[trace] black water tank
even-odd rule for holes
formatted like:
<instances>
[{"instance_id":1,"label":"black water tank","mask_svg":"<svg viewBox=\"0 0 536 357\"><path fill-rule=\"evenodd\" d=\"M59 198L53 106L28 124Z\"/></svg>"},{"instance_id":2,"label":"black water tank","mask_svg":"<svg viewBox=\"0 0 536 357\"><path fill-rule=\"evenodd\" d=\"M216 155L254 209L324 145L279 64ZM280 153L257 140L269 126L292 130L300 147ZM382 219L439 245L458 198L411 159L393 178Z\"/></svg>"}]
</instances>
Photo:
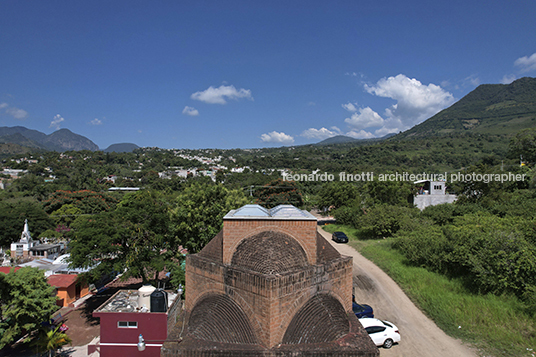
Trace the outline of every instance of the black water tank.
<instances>
[{"instance_id":1,"label":"black water tank","mask_svg":"<svg viewBox=\"0 0 536 357\"><path fill-rule=\"evenodd\" d=\"M153 291L150 296L150 311L153 312L167 312L167 292L161 289L156 289L158 290Z\"/></svg>"}]
</instances>

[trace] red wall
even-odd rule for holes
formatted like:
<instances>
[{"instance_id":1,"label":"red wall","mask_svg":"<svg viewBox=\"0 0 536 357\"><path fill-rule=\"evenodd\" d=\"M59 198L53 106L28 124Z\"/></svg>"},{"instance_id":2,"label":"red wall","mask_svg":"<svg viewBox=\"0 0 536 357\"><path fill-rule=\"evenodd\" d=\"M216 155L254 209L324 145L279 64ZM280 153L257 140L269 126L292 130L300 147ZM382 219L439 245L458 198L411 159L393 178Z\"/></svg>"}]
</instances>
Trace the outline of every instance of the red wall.
<instances>
[{"instance_id":1,"label":"red wall","mask_svg":"<svg viewBox=\"0 0 536 357\"><path fill-rule=\"evenodd\" d=\"M94 312L93 316L100 318L100 357L141 356L160 356L160 347L167 338L167 313L146 313ZM118 321L137 321L139 327L135 328L118 328ZM145 351L141 352L137 351L138 336L142 334L147 346ZM123 344L116 346L109 346L108 343Z\"/></svg>"}]
</instances>

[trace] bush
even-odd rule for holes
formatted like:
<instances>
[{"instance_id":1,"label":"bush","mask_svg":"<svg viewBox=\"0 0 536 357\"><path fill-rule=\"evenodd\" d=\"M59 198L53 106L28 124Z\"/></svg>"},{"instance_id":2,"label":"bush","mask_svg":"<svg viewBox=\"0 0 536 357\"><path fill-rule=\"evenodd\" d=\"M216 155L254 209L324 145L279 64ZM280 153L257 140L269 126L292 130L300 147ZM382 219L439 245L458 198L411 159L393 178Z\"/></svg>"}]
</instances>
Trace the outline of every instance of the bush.
<instances>
[{"instance_id":1,"label":"bush","mask_svg":"<svg viewBox=\"0 0 536 357\"><path fill-rule=\"evenodd\" d=\"M370 209L358 219L358 225L362 232L363 238L385 238L390 237L400 230L409 230L416 224L413 220L418 214L419 210L415 208L411 208L387 205L376 205Z\"/></svg>"},{"instance_id":2,"label":"bush","mask_svg":"<svg viewBox=\"0 0 536 357\"><path fill-rule=\"evenodd\" d=\"M441 228L433 225L429 222L417 226L413 231L404 231L398 234L394 243L393 247L401 251L408 260L413 264L428 268L437 272L446 272L449 261L448 257L453 247L450 245Z\"/></svg>"},{"instance_id":3,"label":"bush","mask_svg":"<svg viewBox=\"0 0 536 357\"><path fill-rule=\"evenodd\" d=\"M346 206L337 209L333 212L333 216L334 216L338 224L350 225L355 228L358 228L359 217L363 215L362 209L358 207L350 207Z\"/></svg>"}]
</instances>

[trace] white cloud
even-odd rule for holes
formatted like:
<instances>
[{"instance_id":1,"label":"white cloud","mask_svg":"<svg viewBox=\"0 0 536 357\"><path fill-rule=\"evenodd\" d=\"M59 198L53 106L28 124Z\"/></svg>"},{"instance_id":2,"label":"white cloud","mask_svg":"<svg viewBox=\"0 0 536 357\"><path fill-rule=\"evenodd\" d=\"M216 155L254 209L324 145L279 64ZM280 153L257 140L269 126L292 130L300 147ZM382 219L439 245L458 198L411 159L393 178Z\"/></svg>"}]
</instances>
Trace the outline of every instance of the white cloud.
<instances>
[{"instance_id":1,"label":"white cloud","mask_svg":"<svg viewBox=\"0 0 536 357\"><path fill-rule=\"evenodd\" d=\"M4 103L0 103L0 109L5 109L5 113L13 117L14 119L21 120L25 119L28 115L28 114L25 110L14 107L10 107L8 103L2 102Z\"/></svg>"},{"instance_id":2,"label":"white cloud","mask_svg":"<svg viewBox=\"0 0 536 357\"><path fill-rule=\"evenodd\" d=\"M102 121L100 119L96 118L92 120L89 122L93 125L101 125L102 123Z\"/></svg>"},{"instance_id":3,"label":"white cloud","mask_svg":"<svg viewBox=\"0 0 536 357\"><path fill-rule=\"evenodd\" d=\"M527 72L536 70L536 53L533 53L530 57L526 56L518 58L514 63L514 65L520 67L522 73L523 72Z\"/></svg>"},{"instance_id":4,"label":"white cloud","mask_svg":"<svg viewBox=\"0 0 536 357\"><path fill-rule=\"evenodd\" d=\"M305 131L300 135L308 138L321 139L336 135L344 135L361 139L381 137L391 133L397 133L408 129L431 117L452 104L455 100L452 94L445 90L440 86L433 84L424 85L416 79L409 78L402 74L392 77L386 77L379 80L376 84L370 85L365 84L364 89L369 93L380 97L391 98L397 102L385 109L382 116L369 107L358 107L356 103L341 104L343 108L352 113L350 117L345 119L345 123L348 125L349 131L344 133L337 128L329 130L325 128L317 129L311 128Z\"/></svg>"},{"instance_id":5,"label":"white cloud","mask_svg":"<svg viewBox=\"0 0 536 357\"><path fill-rule=\"evenodd\" d=\"M360 129L365 128L383 126L384 120L379 114L374 111L369 107L364 108L359 108L359 113L354 113L350 118L346 118L345 122L352 128Z\"/></svg>"},{"instance_id":6,"label":"white cloud","mask_svg":"<svg viewBox=\"0 0 536 357\"><path fill-rule=\"evenodd\" d=\"M61 129L60 128L60 125L64 120L65 119L58 114L54 116L53 120L50 125L49 127L54 128L57 130Z\"/></svg>"},{"instance_id":7,"label":"white cloud","mask_svg":"<svg viewBox=\"0 0 536 357\"><path fill-rule=\"evenodd\" d=\"M185 106L185 107L182 112L182 114L190 116L197 116L199 115L199 111L193 107Z\"/></svg>"},{"instance_id":8,"label":"white cloud","mask_svg":"<svg viewBox=\"0 0 536 357\"><path fill-rule=\"evenodd\" d=\"M294 138L293 137L282 132L271 131L270 133L261 135L261 140L264 142L270 142L286 144L290 144L294 142Z\"/></svg>"},{"instance_id":9,"label":"white cloud","mask_svg":"<svg viewBox=\"0 0 536 357\"><path fill-rule=\"evenodd\" d=\"M355 130L351 130L350 132L346 133L347 136L352 137L358 139L365 139L374 138L375 136L375 135L369 132L362 130L357 131Z\"/></svg>"},{"instance_id":10,"label":"white cloud","mask_svg":"<svg viewBox=\"0 0 536 357\"><path fill-rule=\"evenodd\" d=\"M383 125L388 124L392 125L397 121L399 128L390 127L391 132L407 129L429 118L437 113L441 110L451 105L455 100L452 94L435 84L424 85L416 79L411 79L401 73L395 77L383 78L379 80L376 84L371 86L365 84L365 90L370 93L382 97L392 98L398 102L385 110L386 121Z\"/></svg>"},{"instance_id":11,"label":"white cloud","mask_svg":"<svg viewBox=\"0 0 536 357\"><path fill-rule=\"evenodd\" d=\"M228 86L222 85L217 88L211 86L204 91L200 91L196 92L191 95L191 99L198 100L206 103L213 104L227 104L226 99L232 99L237 100L240 98L246 98L252 100L251 91L242 88L238 90L232 85Z\"/></svg>"},{"instance_id":12,"label":"white cloud","mask_svg":"<svg viewBox=\"0 0 536 357\"><path fill-rule=\"evenodd\" d=\"M473 74L463 79L462 83L462 87L477 87L481 82L479 77Z\"/></svg>"},{"instance_id":13,"label":"white cloud","mask_svg":"<svg viewBox=\"0 0 536 357\"><path fill-rule=\"evenodd\" d=\"M346 104L342 104L342 107L348 111L351 112L356 112L358 110L355 104L350 102Z\"/></svg>"},{"instance_id":14,"label":"white cloud","mask_svg":"<svg viewBox=\"0 0 536 357\"><path fill-rule=\"evenodd\" d=\"M322 140L341 134L340 130L336 127L331 127L332 131L324 127L320 129L310 128L302 132L301 136L311 139L315 139Z\"/></svg>"},{"instance_id":15,"label":"white cloud","mask_svg":"<svg viewBox=\"0 0 536 357\"><path fill-rule=\"evenodd\" d=\"M504 75L500 82L500 83L505 84L509 84L516 80L516 75L511 74L509 75Z\"/></svg>"}]
</instances>

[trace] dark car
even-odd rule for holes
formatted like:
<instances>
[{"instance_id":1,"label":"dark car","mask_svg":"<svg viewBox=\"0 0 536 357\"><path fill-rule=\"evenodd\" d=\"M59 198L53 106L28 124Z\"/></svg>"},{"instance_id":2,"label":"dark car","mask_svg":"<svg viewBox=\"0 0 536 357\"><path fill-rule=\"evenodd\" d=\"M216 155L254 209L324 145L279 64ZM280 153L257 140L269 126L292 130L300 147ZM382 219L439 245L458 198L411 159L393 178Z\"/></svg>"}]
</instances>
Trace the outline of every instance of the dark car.
<instances>
[{"instance_id":1,"label":"dark car","mask_svg":"<svg viewBox=\"0 0 536 357\"><path fill-rule=\"evenodd\" d=\"M338 243L348 243L348 238L344 232L337 231L332 234L332 240Z\"/></svg>"},{"instance_id":2,"label":"dark car","mask_svg":"<svg viewBox=\"0 0 536 357\"><path fill-rule=\"evenodd\" d=\"M373 310L372 307L366 304L359 304L355 302L352 302L352 307L353 311L357 318L364 318L368 317L369 318L373 318L374 316Z\"/></svg>"}]
</instances>

